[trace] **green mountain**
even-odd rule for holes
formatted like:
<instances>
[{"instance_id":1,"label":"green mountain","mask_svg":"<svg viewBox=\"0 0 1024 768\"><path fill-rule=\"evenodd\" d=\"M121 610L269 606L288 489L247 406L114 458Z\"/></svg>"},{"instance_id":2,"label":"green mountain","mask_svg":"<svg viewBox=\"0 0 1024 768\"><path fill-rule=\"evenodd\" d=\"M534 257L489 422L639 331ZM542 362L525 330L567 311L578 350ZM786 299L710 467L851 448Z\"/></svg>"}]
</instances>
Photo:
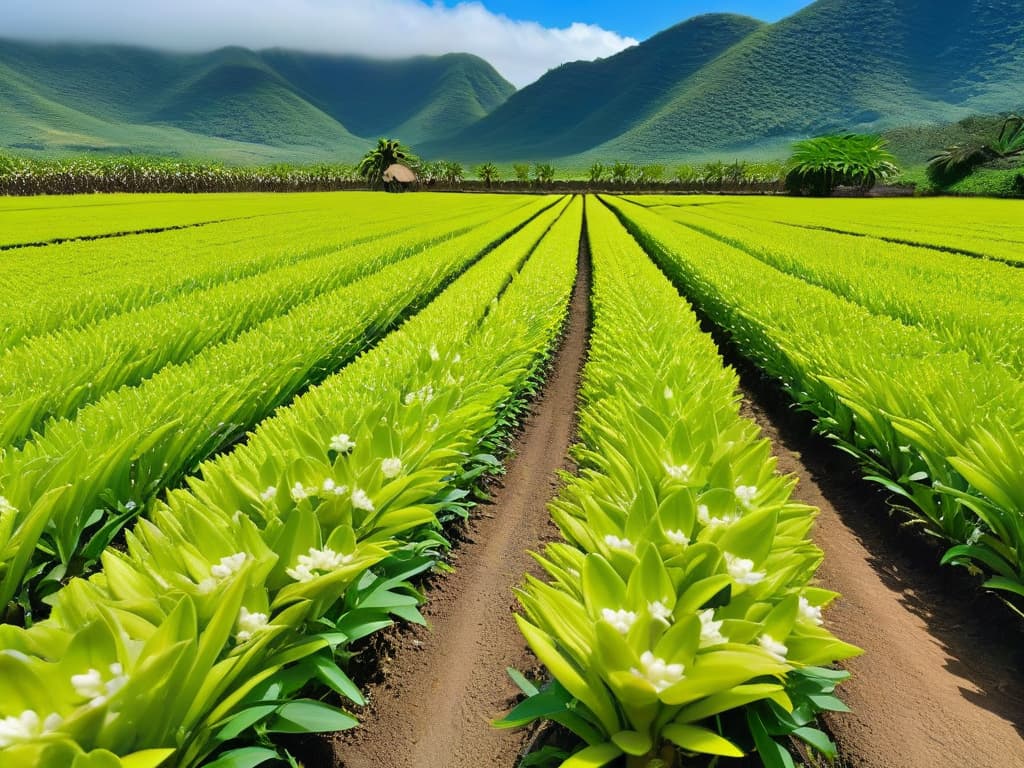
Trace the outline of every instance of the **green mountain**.
<instances>
[{"instance_id":1,"label":"green mountain","mask_svg":"<svg viewBox=\"0 0 1024 768\"><path fill-rule=\"evenodd\" d=\"M362 154L370 140L382 135L395 135L410 143L441 139L479 120L513 93L515 89L482 59L464 54L385 61L274 50L258 52L230 47L206 54L178 54L120 46L55 44L45 45L0 40L0 145L20 151L55 153L92 151L211 157L237 162L351 160Z\"/></svg>"},{"instance_id":2,"label":"green mountain","mask_svg":"<svg viewBox=\"0 0 1024 768\"><path fill-rule=\"evenodd\" d=\"M774 25L726 13L694 17L608 59L561 65L518 92L482 59L463 54L385 61L274 50L224 49L205 54L176 54L121 46L32 44L0 41L0 147L43 153L98 151L210 157L236 162L352 160L377 136L397 136L425 157L498 162L553 160L579 168L594 160L647 162L784 156L792 140L836 130L889 131L902 127L901 144L914 145L914 158L928 151L929 134L919 126L954 123L970 116L1024 110L1024 0L819 0Z\"/></svg>"},{"instance_id":3,"label":"green mountain","mask_svg":"<svg viewBox=\"0 0 1024 768\"><path fill-rule=\"evenodd\" d=\"M954 121L976 113L992 113L1021 108L1024 97L1024 0L819 0L792 16L770 26L734 16L709 15L695 18L615 56L592 63L579 63L556 69L515 95L490 115L449 140L427 144L423 152L467 160L559 159L583 164L591 159L649 161L730 156L783 155L792 140L833 130L882 130L896 126Z\"/></svg>"}]
</instances>

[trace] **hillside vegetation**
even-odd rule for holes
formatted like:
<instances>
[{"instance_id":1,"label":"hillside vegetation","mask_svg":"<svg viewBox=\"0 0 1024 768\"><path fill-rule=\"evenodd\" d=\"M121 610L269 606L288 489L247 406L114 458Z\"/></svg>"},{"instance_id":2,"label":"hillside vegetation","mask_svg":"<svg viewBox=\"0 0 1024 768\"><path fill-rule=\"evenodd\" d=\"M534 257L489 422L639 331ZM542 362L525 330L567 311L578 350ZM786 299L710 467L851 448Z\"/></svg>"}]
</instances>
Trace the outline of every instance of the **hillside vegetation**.
<instances>
[{"instance_id":1,"label":"hillside vegetation","mask_svg":"<svg viewBox=\"0 0 1024 768\"><path fill-rule=\"evenodd\" d=\"M58 154L93 152L197 157L239 163L355 161L378 136L394 137L413 147L423 158L456 160L468 164L556 161L559 166L582 169L594 162L669 163L786 158L792 142L827 133L896 133L892 146L903 164L921 164L951 136L967 138L982 127L967 122L956 128L922 128L1023 109L1024 86L1024 0L820 0L774 25L730 13L696 16L608 59L565 63L518 92L482 59L464 53L386 61L275 50L224 49L204 54L177 54L119 46L0 43L0 146L19 153Z\"/></svg>"},{"instance_id":2,"label":"hillside vegetation","mask_svg":"<svg viewBox=\"0 0 1024 768\"><path fill-rule=\"evenodd\" d=\"M1024 0L820 0L777 24L761 25L732 16L700 16L607 60L555 70L517 94L491 116L435 148L439 154L462 154L468 160L482 152L500 158L526 154L580 159L668 160L685 157L784 155L790 141L835 130L873 132L897 126L955 121L976 113L992 113L1017 108L1024 90ZM609 132L573 130L560 141L552 139L581 114L599 116L605 126L617 121ZM579 97L559 113L570 76L573 83L595 82L594 87L580 86ZM610 94L619 93L632 87L628 108L602 109ZM692 40L709 41L706 60L694 55ZM697 67L675 66L677 58L692 61ZM529 109L536 104L552 105L554 109Z\"/></svg>"},{"instance_id":3,"label":"hillside vegetation","mask_svg":"<svg viewBox=\"0 0 1024 768\"><path fill-rule=\"evenodd\" d=\"M465 54L386 61L275 50L259 52L230 47L206 54L178 54L118 46L82 45L42 45L4 41L0 45L0 145L22 152L60 153L90 151L215 157L234 162L275 161L314 161L331 158L355 159L365 151L366 137L395 133L417 142L439 138L475 122L507 98L515 89L482 59Z\"/></svg>"}]
</instances>

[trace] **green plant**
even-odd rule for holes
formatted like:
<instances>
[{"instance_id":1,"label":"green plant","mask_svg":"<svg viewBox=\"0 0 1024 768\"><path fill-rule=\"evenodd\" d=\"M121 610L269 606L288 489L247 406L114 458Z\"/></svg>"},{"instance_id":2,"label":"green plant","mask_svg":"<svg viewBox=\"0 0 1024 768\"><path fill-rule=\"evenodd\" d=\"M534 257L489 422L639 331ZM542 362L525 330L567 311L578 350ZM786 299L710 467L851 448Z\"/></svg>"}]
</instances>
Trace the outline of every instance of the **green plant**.
<instances>
[{"instance_id":1,"label":"green plant","mask_svg":"<svg viewBox=\"0 0 1024 768\"><path fill-rule=\"evenodd\" d=\"M475 170L477 177L484 183L487 188L491 187L492 183L500 179L500 174L498 168L494 163L489 162L478 166Z\"/></svg>"},{"instance_id":2,"label":"green plant","mask_svg":"<svg viewBox=\"0 0 1024 768\"><path fill-rule=\"evenodd\" d=\"M524 613L516 618L524 636L553 679L543 689L517 678L528 698L496 725L515 728L545 716L578 735L584 746L562 765L602 767L625 755L629 768L675 768L691 755L738 757L755 748L767 761L789 733L829 751L825 735L809 726L816 711L841 705L830 692L845 675L815 668L859 652L821 627L821 611L836 595L809 585L822 555L808 538L815 511L789 499L794 481L776 474L769 446L752 423L738 417L734 373L723 367L716 348L678 294L604 206L588 206L587 219L594 260L594 327L581 397L579 461L582 467L548 508L565 542L550 544L538 558L550 581L528 577L518 596ZM728 725L724 716L738 712L740 722Z\"/></svg>"},{"instance_id":3,"label":"green plant","mask_svg":"<svg viewBox=\"0 0 1024 768\"><path fill-rule=\"evenodd\" d=\"M535 163L533 169L535 183L541 186L548 186L553 183L555 176L554 166L549 163Z\"/></svg>"},{"instance_id":4,"label":"green plant","mask_svg":"<svg viewBox=\"0 0 1024 768\"><path fill-rule=\"evenodd\" d=\"M895 159L886 149L886 140L874 135L844 134L823 136L798 142L794 146L786 179L786 187L791 193L824 196L830 195L837 186L854 186L866 190L898 173Z\"/></svg>"},{"instance_id":5,"label":"green plant","mask_svg":"<svg viewBox=\"0 0 1024 768\"><path fill-rule=\"evenodd\" d=\"M531 166L528 164L520 164L513 164L513 174L517 182L524 183L528 183L530 180L530 176Z\"/></svg>"},{"instance_id":6,"label":"green plant","mask_svg":"<svg viewBox=\"0 0 1024 768\"><path fill-rule=\"evenodd\" d=\"M594 162L588 170L588 179L591 184L598 184L606 179L608 175L608 169L602 162Z\"/></svg>"},{"instance_id":7,"label":"green plant","mask_svg":"<svg viewBox=\"0 0 1024 768\"><path fill-rule=\"evenodd\" d=\"M411 166L418 165L418 159L410 149L397 140L393 139L380 138L376 146L367 152L357 166L357 171L372 187L376 187L382 183L383 175L385 171L390 165L398 163Z\"/></svg>"},{"instance_id":8,"label":"green plant","mask_svg":"<svg viewBox=\"0 0 1024 768\"><path fill-rule=\"evenodd\" d=\"M611 166L610 177L612 182L618 185L624 185L629 183L635 179L635 170L633 165L623 162L617 161Z\"/></svg>"},{"instance_id":9,"label":"green plant","mask_svg":"<svg viewBox=\"0 0 1024 768\"><path fill-rule=\"evenodd\" d=\"M1011 115L1003 121L998 135L990 142L955 145L949 147L931 157L928 162L928 174L933 181L942 186L947 186L967 176L977 167L997 159L1014 157L1024 154L1024 117Z\"/></svg>"},{"instance_id":10,"label":"green plant","mask_svg":"<svg viewBox=\"0 0 1024 768\"><path fill-rule=\"evenodd\" d=\"M680 183L686 184L697 180L698 176L698 171L694 166L686 164L678 166L674 172L674 180Z\"/></svg>"},{"instance_id":11,"label":"green plant","mask_svg":"<svg viewBox=\"0 0 1024 768\"><path fill-rule=\"evenodd\" d=\"M460 184L463 180L465 175L465 171L461 163L454 161L443 161L441 164L441 178L444 183L451 186Z\"/></svg>"},{"instance_id":12,"label":"green plant","mask_svg":"<svg viewBox=\"0 0 1024 768\"><path fill-rule=\"evenodd\" d=\"M663 181L665 174L665 166L657 164L649 164L640 167L638 175L638 182L642 184L653 184Z\"/></svg>"}]
</instances>

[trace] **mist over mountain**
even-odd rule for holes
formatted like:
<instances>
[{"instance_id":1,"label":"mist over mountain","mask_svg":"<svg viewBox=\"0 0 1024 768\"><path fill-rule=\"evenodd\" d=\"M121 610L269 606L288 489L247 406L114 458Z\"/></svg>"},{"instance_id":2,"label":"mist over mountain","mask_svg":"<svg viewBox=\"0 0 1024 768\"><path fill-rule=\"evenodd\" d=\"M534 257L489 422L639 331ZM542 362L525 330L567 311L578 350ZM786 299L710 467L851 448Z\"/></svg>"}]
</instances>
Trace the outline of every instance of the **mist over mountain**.
<instances>
[{"instance_id":1,"label":"mist over mountain","mask_svg":"<svg viewBox=\"0 0 1024 768\"><path fill-rule=\"evenodd\" d=\"M180 54L123 46L0 42L0 147L34 153L129 152L218 158L232 162L354 160L378 136L396 136L427 157L499 162L553 160L580 165L593 160L667 161L716 156L782 156L791 140L835 130L878 131L900 126L950 122L972 115L1024 109L1024 0L821 0L772 25L737 15L710 14L687 20L609 58L564 64L518 92L485 60L465 53L387 61L282 50L222 49L202 54Z\"/></svg>"}]
</instances>

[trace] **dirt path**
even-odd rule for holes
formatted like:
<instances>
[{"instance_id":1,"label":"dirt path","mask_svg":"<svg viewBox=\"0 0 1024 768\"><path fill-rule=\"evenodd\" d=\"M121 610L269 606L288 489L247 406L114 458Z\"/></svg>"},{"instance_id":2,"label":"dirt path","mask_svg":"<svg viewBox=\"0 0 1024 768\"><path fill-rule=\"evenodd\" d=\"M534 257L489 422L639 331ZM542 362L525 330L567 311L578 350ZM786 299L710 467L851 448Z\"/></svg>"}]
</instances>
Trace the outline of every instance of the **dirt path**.
<instances>
[{"instance_id":1,"label":"dirt path","mask_svg":"<svg viewBox=\"0 0 1024 768\"><path fill-rule=\"evenodd\" d=\"M504 671L509 665L523 670L534 663L513 620L514 599L511 592L527 571L537 574L539 569L526 552L557 536L545 507L558 488L556 469L570 467L567 452L574 436L576 395L586 347L589 306L589 257L582 246L579 273L573 295L567 329L547 382L514 447L514 455L490 505L479 508L454 561L455 573L437 581L430 589L425 613L430 629L417 628L405 634L382 683L370 687L370 707L362 713L363 724L335 746L342 768L514 768L525 737L522 733L494 730L488 722L506 711L518 692Z\"/></svg>"},{"instance_id":2,"label":"dirt path","mask_svg":"<svg viewBox=\"0 0 1024 768\"><path fill-rule=\"evenodd\" d=\"M800 476L795 498L822 509L814 537L826 554L819 575L822 584L843 594L841 600L826 612L827 625L843 639L865 648L865 655L846 664L855 677L842 686L842 696L853 711L827 719L845 764L853 768L1024 768L1024 705L1019 626L993 627L1002 617L971 606L972 593L947 589L937 563L916 562L895 539L881 496L865 490L864 482L853 476L835 449L809 436L807 427L753 387L745 391L744 414L755 419L773 442L780 470Z\"/></svg>"}]
</instances>

